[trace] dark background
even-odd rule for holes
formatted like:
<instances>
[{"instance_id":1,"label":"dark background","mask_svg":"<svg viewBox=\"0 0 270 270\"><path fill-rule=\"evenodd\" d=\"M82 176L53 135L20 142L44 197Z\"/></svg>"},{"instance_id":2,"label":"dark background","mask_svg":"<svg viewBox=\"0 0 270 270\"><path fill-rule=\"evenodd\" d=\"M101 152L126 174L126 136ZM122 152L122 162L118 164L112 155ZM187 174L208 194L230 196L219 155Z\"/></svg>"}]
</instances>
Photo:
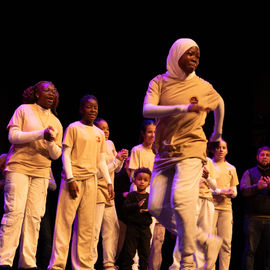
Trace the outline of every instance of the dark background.
<instances>
[{"instance_id":1,"label":"dark background","mask_svg":"<svg viewBox=\"0 0 270 270\"><path fill-rule=\"evenodd\" d=\"M99 101L99 116L107 120L111 131L110 139L114 142L117 149L125 148L130 149L138 143L140 125L142 120L142 103L149 81L155 76L166 71L166 57L173 42L178 38L187 37L194 39L199 45L201 52L200 64L197 70L197 75L210 82L222 96L225 102L224 138L228 143L228 161L236 167L240 179L245 170L255 165L255 157L257 148L263 145L269 145L269 121L270 115L269 96L269 34L266 10L266 6L236 6L222 5L209 7L190 4L177 6L170 4L155 4L149 7L132 3L122 4L100 2L98 5L74 3L59 5L44 3L37 5L15 4L11 6L1 6L1 27L0 140L0 153L8 152L9 147L6 126L14 111L20 105L23 90L41 80L51 80L60 92L60 103L58 108L59 118L65 128L70 123L79 119L78 108L80 98L87 93L95 95ZM234 216L234 230L231 269L239 269L242 253L243 244L242 225L243 211L241 195L233 200ZM211 113L204 128L208 137L212 133L213 117ZM56 171L55 176L59 182L61 161L57 160L53 165Z\"/></svg>"}]
</instances>

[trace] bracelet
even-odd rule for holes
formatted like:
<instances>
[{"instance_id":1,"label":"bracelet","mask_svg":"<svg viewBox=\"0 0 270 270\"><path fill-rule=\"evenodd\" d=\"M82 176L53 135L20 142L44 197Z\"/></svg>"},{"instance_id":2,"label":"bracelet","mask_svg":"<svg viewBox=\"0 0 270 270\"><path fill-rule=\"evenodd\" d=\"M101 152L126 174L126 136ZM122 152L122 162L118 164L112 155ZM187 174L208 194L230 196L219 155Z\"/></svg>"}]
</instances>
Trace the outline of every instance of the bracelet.
<instances>
[{"instance_id":1,"label":"bracelet","mask_svg":"<svg viewBox=\"0 0 270 270\"><path fill-rule=\"evenodd\" d=\"M70 181L67 181L67 184L69 184L76 181L75 179L71 179Z\"/></svg>"}]
</instances>

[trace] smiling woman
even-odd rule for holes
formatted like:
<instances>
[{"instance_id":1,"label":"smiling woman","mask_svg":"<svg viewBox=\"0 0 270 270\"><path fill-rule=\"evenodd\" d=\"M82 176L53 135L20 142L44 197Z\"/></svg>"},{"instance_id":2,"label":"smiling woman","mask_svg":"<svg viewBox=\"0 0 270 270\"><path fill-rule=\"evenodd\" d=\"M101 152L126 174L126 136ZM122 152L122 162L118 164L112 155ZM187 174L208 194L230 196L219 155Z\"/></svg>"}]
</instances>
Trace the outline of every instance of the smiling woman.
<instances>
[{"instance_id":1,"label":"smiling woman","mask_svg":"<svg viewBox=\"0 0 270 270\"><path fill-rule=\"evenodd\" d=\"M224 101L211 84L197 76L195 72L199 62L200 52L196 42L186 37L175 41L170 50L167 59L167 72L156 76L150 81L144 100L143 111L144 117L156 118L157 122L155 136L156 153L151 181L148 207L151 214L170 231L176 234L180 241L176 248L181 254L181 265L171 269L196 269L193 255L196 250L197 239L203 247L207 246L206 258L207 264L207 269L211 269L215 262L222 239L203 232L196 234L196 206L199 196L199 184L202 174L203 165L206 161L206 137L203 128L209 109L214 111L215 121L214 131L210 139L216 141L221 140L224 111Z\"/></svg>"},{"instance_id":2,"label":"smiling woman","mask_svg":"<svg viewBox=\"0 0 270 270\"><path fill-rule=\"evenodd\" d=\"M51 161L59 158L61 154L63 129L61 124L57 117L51 111L52 107L55 113L58 102L58 93L54 86L51 82L42 81L26 89L23 93L23 104L16 109L7 127L9 131L8 137L11 144L12 144L8 153L4 172L5 176L4 208L5 212L2 219L0 231L0 269L11 269L16 250L20 239L20 249L19 268L36 268L36 249L39 236L40 223L41 219L45 212L47 189L50 177Z\"/></svg>"},{"instance_id":3,"label":"smiling woman","mask_svg":"<svg viewBox=\"0 0 270 270\"><path fill-rule=\"evenodd\" d=\"M32 86L31 86L24 91L23 96L23 103L30 104L36 103L42 107L46 109L47 109L51 108L55 115L57 115L56 109L59 103L59 94L53 83L48 81L41 81Z\"/></svg>"}]
</instances>

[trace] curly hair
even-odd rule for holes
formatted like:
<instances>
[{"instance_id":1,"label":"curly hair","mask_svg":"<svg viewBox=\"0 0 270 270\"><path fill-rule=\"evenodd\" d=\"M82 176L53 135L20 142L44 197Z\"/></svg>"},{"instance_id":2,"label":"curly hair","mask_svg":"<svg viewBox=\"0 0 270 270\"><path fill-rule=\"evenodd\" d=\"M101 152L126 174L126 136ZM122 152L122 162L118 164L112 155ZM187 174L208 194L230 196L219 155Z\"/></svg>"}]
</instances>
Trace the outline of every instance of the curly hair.
<instances>
[{"instance_id":1,"label":"curly hair","mask_svg":"<svg viewBox=\"0 0 270 270\"><path fill-rule=\"evenodd\" d=\"M44 88L44 84L50 84L54 86L54 85L52 82L48 81L39 81L39 82L32 86L31 86L24 90L23 94L22 95L22 99L24 104L33 104L37 102L37 100L36 93L37 93L39 89L43 89ZM54 101L51 109L55 115L57 115L57 111L56 110L58 106L59 102L59 93L55 87L54 87L56 91L55 94Z\"/></svg>"},{"instance_id":2,"label":"curly hair","mask_svg":"<svg viewBox=\"0 0 270 270\"><path fill-rule=\"evenodd\" d=\"M134 172L134 176L133 176L134 178L134 180L139 173L144 173L149 174L150 178L152 174L150 169L145 167L139 167L141 168L137 168Z\"/></svg>"}]
</instances>

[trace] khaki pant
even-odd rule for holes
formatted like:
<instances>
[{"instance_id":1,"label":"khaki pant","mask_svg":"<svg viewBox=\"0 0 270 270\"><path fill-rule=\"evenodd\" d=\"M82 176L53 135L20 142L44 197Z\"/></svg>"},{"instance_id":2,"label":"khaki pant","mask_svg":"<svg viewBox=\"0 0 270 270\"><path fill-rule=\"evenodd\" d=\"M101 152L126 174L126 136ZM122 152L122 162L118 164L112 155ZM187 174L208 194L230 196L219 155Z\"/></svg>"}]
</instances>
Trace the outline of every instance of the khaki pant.
<instances>
[{"instance_id":1,"label":"khaki pant","mask_svg":"<svg viewBox=\"0 0 270 270\"><path fill-rule=\"evenodd\" d=\"M204 269L204 266L206 262L205 255L205 251L203 247L203 245L208 235L212 233L213 222L214 214L214 203L206 199L200 198L198 200L196 210L197 208L197 213L196 217L197 221L197 240L196 259L197 267L196 269L200 270ZM178 237L177 237L173 254L173 263L170 267L169 270L178 270L180 267L181 254L178 249L179 241Z\"/></svg>"},{"instance_id":2,"label":"khaki pant","mask_svg":"<svg viewBox=\"0 0 270 270\"><path fill-rule=\"evenodd\" d=\"M213 228L213 232L215 233L223 239L223 243L220 250L219 255L219 270L228 270L230 265L231 255L231 246L233 227L233 215L232 211L224 211L215 209Z\"/></svg>"},{"instance_id":3,"label":"khaki pant","mask_svg":"<svg viewBox=\"0 0 270 270\"><path fill-rule=\"evenodd\" d=\"M48 183L47 179L28 176L20 173L9 172L6 174L4 196L4 214L1 222L0 235L0 265L8 265L12 266L15 254L20 240L20 254L18 267L22 268L32 268L36 267L36 253L41 219L45 212L46 200Z\"/></svg>"},{"instance_id":4,"label":"khaki pant","mask_svg":"<svg viewBox=\"0 0 270 270\"><path fill-rule=\"evenodd\" d=\"M68 190L68 184L62 178L60 189L55 224L53 242L52 252L49 266L47 267L50 269L65 269L66 266L72 229L72 225L75 219L73 238L72 241L72 269L93 269L91 262L94 238L95 211L97 188L96 176L92 176L91 178L81 181L76 181L79 189L79 193L77 198L73 199L71 197Z\"/></svg>"},{"instance_id":5,"label":"khaki pant","mask_svg":"<svg viewBox=\"0 0 270 270\"><path fill-rule=\"evenodd\" d=\"M162 247L164 242L165 234L165 227L161 224L158 222L154 222L154 230L152 234L152 241L151 246L149 259L148 270L160 270L160 269L162 262Z\"/></svg>"},{"instance_id":6,"label":"khaki pant","mask_svg":"<svg viewBox=\"0 0 270 270\"><path fill-rule=\"evenodd\" d=\"M98 246L100 231L101 230L102 239L103 255L103 267L111 267L115 266L115 262L119 235L119 225L116 210L114 205L109 207L105 206L105 203L97 203L96 206L96 213L95 232L93 258L93 263L95 264L97 260L98 256Z\"/></svg>"},{"instance_id":7,"label":"khaki pant","mask_svg":"<svg viewBox=\"0 0 270 270\"><path fill-rule=\"evenodd\" d=\"M201 160L196 158L189 158L181 161L172 167L161 170L153 170L151 180L149 202L148 207L151 214L170 231L180 236L179 249L182 255L181 262L181 269L195 269L196 265L193 259L193 255L196 250L196 234L197 230L196 221L196 205L198 200L199 188L199 181L201 178L203 165Z\"/></svg>"}]
</instances>

